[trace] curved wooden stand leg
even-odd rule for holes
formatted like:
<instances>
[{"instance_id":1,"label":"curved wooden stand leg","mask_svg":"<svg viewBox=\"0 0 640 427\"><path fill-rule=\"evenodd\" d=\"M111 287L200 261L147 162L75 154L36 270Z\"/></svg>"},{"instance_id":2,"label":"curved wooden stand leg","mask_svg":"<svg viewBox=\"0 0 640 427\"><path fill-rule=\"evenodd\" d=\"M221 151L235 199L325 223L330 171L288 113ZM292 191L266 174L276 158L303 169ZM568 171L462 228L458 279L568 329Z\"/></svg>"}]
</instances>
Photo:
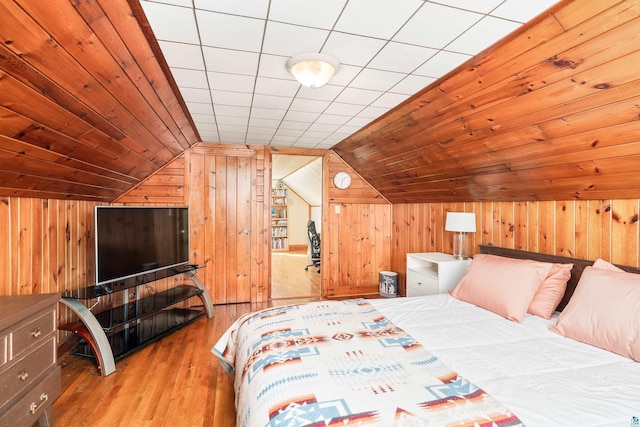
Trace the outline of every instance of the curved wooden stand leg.
<instances>
[{"instance_id":1,"label":"curved wooden stand leg","mask_svg":"<svg viewBox=\"0 0 640 427\"><path fill-rule=\"evenodd\" d=\"M102 327L89 309L77 300L73 298L67 298L63 297L60 301L72 310L79 318L82 324L73 324L59 327L65 329L72 330L86 340L90 346L98 363L98 368L102 376L107 376L115 371L115 362L110 345Z\"/></svg>"},{"instance_id":2,"label":"curved wooden stand leg","mask_svg":"<svg viewBox=\"0 0 640 427\"><path fill-rule=\"evenodd\" d=\"M191 280L197 287L203 291L199 296L202 301L206 311L208 318L212 318L214 315L214 310L212 302L210 296L203 283L194 275L188 277L191 279Z\"/></svg>"}]
</instances>

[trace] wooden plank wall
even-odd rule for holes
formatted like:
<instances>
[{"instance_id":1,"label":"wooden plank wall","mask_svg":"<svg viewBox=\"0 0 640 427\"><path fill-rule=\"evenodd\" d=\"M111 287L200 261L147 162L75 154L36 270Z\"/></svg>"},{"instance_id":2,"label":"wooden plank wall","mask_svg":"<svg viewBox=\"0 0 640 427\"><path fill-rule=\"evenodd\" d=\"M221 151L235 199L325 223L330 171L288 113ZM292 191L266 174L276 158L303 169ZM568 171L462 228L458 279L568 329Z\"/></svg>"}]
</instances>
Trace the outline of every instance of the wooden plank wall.
<instances>
[{"instance_id":1,"label":"wooden plank wall","mask_svg":"<svg viewBox=\"0 0 640 427\"><path fill-rule=\"evenodd\" d=\"M391 257L391 204L385 199L336 154L331 151L324 156L323 176L325 193L323 197L323 220L321 261L323 294L327 296L338 296L372 294L378 294L378 271L389 270ZM337 189L332 182L333 176L340 171L351 173L352 185L346 190Z\"/></svg>"},{"instance_id":2,"label":"wooden plank wall","mask_svg":"<svg viewBox=\"0 0 640 427\"><path fill-rule=\"evenodd\" d=\"M392 269L400 274L400 290L404 292L406 261L406 253L435 251L451 253L451 233L443 231L447 211L476 212L477 232L472 235L472 253L479 253L478 244L487 244L536 252L593 260L602 258L617 264L640 267L640 232L638 224L638 213L640 209L640 199L609 199L607 200L568 201L488 202L450 203L394 204L393 209Z\"/></svg>"}]
</instances>

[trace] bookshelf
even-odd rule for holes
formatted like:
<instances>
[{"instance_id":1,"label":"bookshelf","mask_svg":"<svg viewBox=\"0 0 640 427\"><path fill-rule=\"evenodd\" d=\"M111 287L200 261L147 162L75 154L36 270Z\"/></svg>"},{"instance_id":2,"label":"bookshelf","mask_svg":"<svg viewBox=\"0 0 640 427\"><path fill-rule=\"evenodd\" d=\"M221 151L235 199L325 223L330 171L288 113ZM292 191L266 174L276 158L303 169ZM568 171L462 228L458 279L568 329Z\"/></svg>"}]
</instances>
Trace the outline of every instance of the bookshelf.
<instances>
[{"instance_id":1,"label":"bookshelf","mask_svg":"<svg viewBox=\"0 0 640 427\"><path fill-rule=\"evenodd\" d=\"M272 191L271 225L272 233L271 249L274 251L287 251L289 247L288 240L287 199L287 191L286 187L282 186L281 187L273 188Z\"/></svg>"}]
</instances>

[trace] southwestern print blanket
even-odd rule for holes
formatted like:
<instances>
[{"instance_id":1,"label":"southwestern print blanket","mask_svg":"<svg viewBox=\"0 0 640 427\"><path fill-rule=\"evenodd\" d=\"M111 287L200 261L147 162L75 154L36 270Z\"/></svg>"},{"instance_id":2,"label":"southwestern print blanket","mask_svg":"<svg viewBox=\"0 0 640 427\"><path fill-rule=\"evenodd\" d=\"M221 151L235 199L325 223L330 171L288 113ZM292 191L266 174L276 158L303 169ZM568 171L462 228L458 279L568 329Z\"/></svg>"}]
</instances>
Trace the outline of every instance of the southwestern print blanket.
<instances>
[{"instance_id":1,"label":"southwestern print blanket","mask_svg":"<svg viewBox=\"0 0 640 427\"><path fill-rule=\"evenodd\" d=\"M519 419L499 402L467 380L448 369L421 344L389 321L365 300L344 301L328 301L267 309L240 317L227 331L212 350L228 372L235 372L237 425L250 427L275 426L426 426L522 426Z\"/></svg>"}]
</instances>

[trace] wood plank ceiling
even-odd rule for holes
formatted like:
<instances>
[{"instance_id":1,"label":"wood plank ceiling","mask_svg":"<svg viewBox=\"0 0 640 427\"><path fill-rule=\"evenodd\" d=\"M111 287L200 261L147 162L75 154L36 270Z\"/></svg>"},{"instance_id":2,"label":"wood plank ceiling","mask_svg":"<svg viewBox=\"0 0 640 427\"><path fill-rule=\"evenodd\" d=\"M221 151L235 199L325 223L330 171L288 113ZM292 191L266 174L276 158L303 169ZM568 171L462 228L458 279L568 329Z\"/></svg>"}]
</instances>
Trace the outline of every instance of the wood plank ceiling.
<instances>
[{"instance_id":1,"label":"wood plank ceiling","mask_svg":"<svg viewBox=\"0 0 640 427\"><path fill-rule=\"evenodd\" d=\"M393 203L412 202L639 198L640 160L640 79L636 69L640 58L640 6L638 0L565 0L552 10L436 82L400 106L335 146L334 151ZM138 1L0 0L0 196L64 198L110 202L195 144L200 139L154 42L150 44Z\"/></svg>"},{"instance_id":2,"label":"wood plank ceiling","mask_svg":"<svg viewBox=\"0 0 640 427\"><path fill-rule=\"evenodd\" d=\"M1 0L0 8L0 194L11 196L111 201L169 162L199 140L172 83L145 36L132 9L126 1L14 1Z\"/></svg>"},{"instance_id":3,"label":"wood plank ceiling","mask_svg":"<svg viewBox=\"0 0 640 427\"><path fill-rule=\"evenodd\" d=\"M471 60L392 111L337 145L333 149L391 202L557 200L625 198L640 198L640 74L636 71L640 58L640 5L638 1L594 0L563 1L548 14L530 23L502 42Z\"/></svg>"}]
</instances>

